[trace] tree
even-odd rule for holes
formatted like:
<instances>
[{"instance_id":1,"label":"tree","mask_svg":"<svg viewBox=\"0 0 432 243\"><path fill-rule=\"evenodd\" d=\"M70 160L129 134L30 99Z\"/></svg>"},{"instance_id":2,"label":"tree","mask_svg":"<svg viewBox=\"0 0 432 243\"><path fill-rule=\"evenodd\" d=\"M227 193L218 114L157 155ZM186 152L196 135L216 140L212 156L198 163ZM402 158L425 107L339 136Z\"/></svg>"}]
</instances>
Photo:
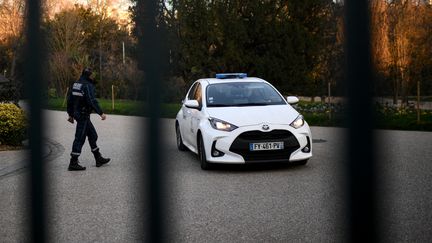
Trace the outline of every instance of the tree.
<instances>
[{"instance_id":1,"label":"tree","mask_svg":"<svg viewBox=\"0 0 432 243\"><path fill-rule=\"evenodd\" d=\"M371 8L371 53L373 66L376 77L375 91L377 95L382 95L393 86L387 84L387 80L390 74L390 68L393 61L390 51L391 46L390 45L389 26L390 22L389 20L390 16L389 10L389 6L388 2L381 0L374 0L370 2ZM397 93L398 89L393 89Z\"/></svg>"},{"instance_id":2,"label":"tree","mask_svg":"<svg viewBox=\"0 0 432 243\"><path fill-rule=\"evenodd\" d=\"M94 67L94 71L98 81L98 94L103 97L110 97L111 93L111 85L121 86L120 89L127 89L127 78L133 72L123 66L122 53L122 43L128 46L133 46L133 41L130 36L126 27L119 25L114 19L107 17L103 18L91 9L78 5L73 8L58 12L53 19L48 19L46 23L46 27L49 34L48 38L49 42L50 58L50 85L56 89L58 95L63 95L71 82L77 79L83 67L88 66ZM134 66L134 60L127 58L128 65ZM104 75L102 80L101 77L99 66L103 68ZM129 93L125 90L124 94Z\"/></svg>"},{"instance_id":3,"label":"tree","mask_svg":"<svg viewBox=\"0 0 432 243\"><path fill-rule=\"evenodd\" d=\"M430 53L431 48L428 41L430 41L430 27L432 22L430 18L431 6L420 0L416 1L403 0L391 1L375 0L371 2L372 22L372 51L373 61L376 72L380 78L378 84L376 85L378 94L387 94L386 90L391 89L392 96L395 104L400 96L405 106L408 101L408 96L417 93L417 86L419 86L421 81L427 79L427 75L430 64Z\"/></svg>"},{"instance_id":4,"label":"tree","mask_svg":"<svg viewBox=\"0 0 432 243\"><path fill-rule=\"evenodd\" d=\"M324 68L318 67L325 55L326 49L336 34L335 26L331 26L333 10L332 1L314 0L301 1L261 0L248 1L242 0L210 1L189 0L178 0L161 3L165 13L161 17L161 23L166 24L170 37L170 48L172 60L172 76L182 77L188 85L197 78L214 76L215 72L248 72L249 75L262 77L272 82L285 92L311 95L322 90L322 80L330 75L324 75Z\"/></svg>"},{"instance_id":5,"label":"tree","mask_svg":"<svg viewBox=\"0 0 432 243\"><path fill-rule=\"evenodd\" d=\"M83 67L91 65L90 58L84 46L84 43L87 37L85 30L84 16L90 12L82 7L77 7L75 8L61 12L55 15L54 19L48 22L47 25L50 54L49 62L50 68L50 83L56 90L59 96L65 94L70 82L78 76Z\"/></svg>"},{"instance_id":6,"label":"tree","mask_svg":"<svg viewBox=\"0 0 432 243\"><path fill-rule=\"evenodd\" d=\"M2 56L7 58L6 59L1 67L0 67L2 71L5 70L9 73L8 77L9 76L15 79L17 60L19 56L19 52L23 42L23 25L24 19L25 5L23 0L4 0L0 2L0 45L4 47L3 51Z\"/></svg>"}]
</instances>

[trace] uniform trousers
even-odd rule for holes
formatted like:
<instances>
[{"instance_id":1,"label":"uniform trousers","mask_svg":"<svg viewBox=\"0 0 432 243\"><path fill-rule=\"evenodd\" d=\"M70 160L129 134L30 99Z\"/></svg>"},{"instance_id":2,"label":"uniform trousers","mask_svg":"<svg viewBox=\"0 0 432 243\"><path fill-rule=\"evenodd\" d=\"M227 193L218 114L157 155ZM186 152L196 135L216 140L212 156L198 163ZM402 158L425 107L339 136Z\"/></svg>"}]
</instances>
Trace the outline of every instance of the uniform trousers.
<instances>
[{"instance_id":1,"label":"uniform trousers","mask_svg":"<svg viewBox=\"0 0 432 243\"><path fill-rule=\"evenodd\" d=\"M90 115L86 114L84 114L80 116L81 117L75 119L77 122L76 130L75 134L75 138L73 142L71 157L78 157L81 153L81 151L87 136L92 152L94 152L98 151L98 147L96 143L98 138L98 135L95 128L92 123L90 119Z\"/></svg>"}]
</instances>

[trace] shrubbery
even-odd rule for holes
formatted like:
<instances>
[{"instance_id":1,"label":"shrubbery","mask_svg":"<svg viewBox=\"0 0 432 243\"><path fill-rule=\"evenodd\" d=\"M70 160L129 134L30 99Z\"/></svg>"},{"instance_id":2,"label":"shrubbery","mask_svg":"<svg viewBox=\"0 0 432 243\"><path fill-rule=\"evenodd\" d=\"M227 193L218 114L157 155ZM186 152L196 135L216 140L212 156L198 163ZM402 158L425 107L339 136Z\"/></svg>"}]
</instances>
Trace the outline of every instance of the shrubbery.
<instances>
[{"instance_id":1,"label":"shrubbery","mask_svg":"<svg viewBox=\"0 0 432 243\"><path fill-rule=\"evenodd\" d=\"M10 82L3 84L0 87L0 102L8 102L12 101L18 103L19 91L17 87L14 83Z\"/></svg>"},{"instance_id":2,"label":"shrubbery","mask_svg":"<svg viewBox=\"0 0 432 243\"><path fill-rule=\"evenodd\" d=\"M414 106L400 107L389 105L382 105L378 103L374 103L375 128L380 129L414 130L427 131L432 131L432 111L428 110L421 110L420 122L417 121L417 111ZM330 104L318 102L301 102L294 106L305 118L309 125L328 126L345 126L346 124L347 112L345 104Z\"/></svg>"},{"instance_id":3,"label":"shrubbery","mask_svg":"<svg viewBox=\"0 0 432 243\"><path fill-rule=\"evenodd\" d=\"M13 104L0 104L0 143L8 145L20 145L22 140L25 138L26 131L27 121L24 111L15 105Z\"/></svg>"}]
</instances>

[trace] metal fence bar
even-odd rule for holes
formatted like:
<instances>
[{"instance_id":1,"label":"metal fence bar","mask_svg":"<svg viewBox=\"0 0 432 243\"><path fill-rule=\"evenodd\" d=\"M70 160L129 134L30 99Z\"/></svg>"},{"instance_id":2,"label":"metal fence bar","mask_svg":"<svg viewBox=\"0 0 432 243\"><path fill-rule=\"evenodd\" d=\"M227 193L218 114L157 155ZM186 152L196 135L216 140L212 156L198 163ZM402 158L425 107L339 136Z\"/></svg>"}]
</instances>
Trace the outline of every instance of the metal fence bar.
<instances>
[{"instance_id":1,"label":"metal fence bar","mask_svg":"<svg viewBox=\"0 0 432 243\"><path fill-rule=\"evenodd\" d=\"M137 27L140 31L138 40L139 46L139 61L140 69L144 71L145 75L145 82L149 91L147 107L148 117L144 133L145 135L147 147L145 151L146 153L143 157L146 161L143 174L146 179L144 183L146 191L145 206L144 212L147 212L146 224L144 229L145 242L163 242L166 235L164 221L164 214L166 207L164 197L164 185L165 178L161 170L162 161L160 149L161 137L160 117L161 111L161 75L163 71L163 52L162 47L163 39L161 35L161 29L157 26L158 6L158 2L153 0L138 0L137 5L139 14L137 23Z\"/></svg>"},{"instance_id":2,"label":"metal fence bar","mask_svg":"<svg viewBox=\"0 0 432 243\"><path fill-rule=\"evenodd\" d=\"M350 241L355 242L373 242L377 240L376 201L374 185L375 180L374 167L373 115L371 98L372 82L370 47L368 1L346 0L345 5L347 71L348 89L348 117L349 133L348 198ZM163 215L164 208L163 191L164 178L161 173L160 134L159 120L161 99L160 74L164 55L160 55L161 45L161 38L156 27L155 19L157 6L156 1L148 0L140 0L137 4L146 10L141 23L146 35L139 41L143 56L142 64L146 74L146 79L150 90L148 107L149 117L146 130L148 146L146 160L148 165L145 169L145 174L148 179L147 193L148 207L145 211L149 212L149 228L144 229L148 236L148 242L158 242L164 239L165 232L164 228ZM29 184L31 199L31 238L33 242L45 242L47 238L46 210L44 206L46 202L44 167L42 159L42 130L43 118L41 113L43 81L42 63L43 57L40 26L40 0L27 0L26 38L27 42L25 72L24 78L30 103L30 127L29 131L31 155L31 170Z\"/></svg>"},{"instance_id":3,"label":"metal fence bar","mask_svg":"<svg viewBox=\"0 0 432 243\"><path fill-rule=\"evenodd\" d=\"M369 1L365 0L347 0L345 3L345 16L346 56L347 60L346 67L346 77L348 81L348 113L347 124L349 128L348 133L348 141L349 147L348 156L349 162L347 167L348 197L346 202L348 210L349 230L349 240L352 242L373 242L377 241L376 201L375 188L374 159L373 123L372 92L373 77L371 69L370 39L369 24Z\"/></svg>"},{"instance_id":4,"label":"metal fence bar","mask_svg":"<svg viewBox=\"0 0 432 243\"><path fill-rule=\"evenodd\" d=\"M47 238L46 216L46 212L45 208L46 202L44 166L42 159L42 116L41 112L42 102L43 76L42 69L43 71L42 61L45 60L42 48L42 38L40 26L41 4L40 0L27 0L26 37L24 82L30 104L29 140L30 142L30 175L29 186L31 198L31 207L30 211L31 217L30 225L31 233L31 241L36 242L45 242Z\"/></svg>"}]
</instances>

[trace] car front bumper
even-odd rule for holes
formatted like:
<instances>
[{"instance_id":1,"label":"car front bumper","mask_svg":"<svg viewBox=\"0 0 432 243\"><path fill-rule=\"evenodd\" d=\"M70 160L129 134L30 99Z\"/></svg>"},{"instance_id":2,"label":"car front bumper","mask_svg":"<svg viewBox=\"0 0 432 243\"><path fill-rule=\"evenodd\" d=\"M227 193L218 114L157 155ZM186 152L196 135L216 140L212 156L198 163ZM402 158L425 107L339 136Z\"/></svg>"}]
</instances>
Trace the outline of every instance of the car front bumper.
<instances>
[{"instance_id":1,"label":"car front bumper","mask_svg":"<svg viewBox=\"0 0 432 243\"><path fill-rule=\"evenodd\" d=\"M263 124L240 127L230 132L221 131L213 129L209 124L202 130L202 134L205 145L207 161L213 163L219 163L238 164L264 162L281 162L306 160L312 157L312 138L309 126L306 122L301 128L296 129L288 125L268 124L271 129L266 131L262 129ZM284 141L284 150L260 151L249 151L248 144L252 142L275 142L278 141ZM309 150L304 148L309 146ZM220 154L217 156L214 154Z\"/></svg>"}]
</instances>

